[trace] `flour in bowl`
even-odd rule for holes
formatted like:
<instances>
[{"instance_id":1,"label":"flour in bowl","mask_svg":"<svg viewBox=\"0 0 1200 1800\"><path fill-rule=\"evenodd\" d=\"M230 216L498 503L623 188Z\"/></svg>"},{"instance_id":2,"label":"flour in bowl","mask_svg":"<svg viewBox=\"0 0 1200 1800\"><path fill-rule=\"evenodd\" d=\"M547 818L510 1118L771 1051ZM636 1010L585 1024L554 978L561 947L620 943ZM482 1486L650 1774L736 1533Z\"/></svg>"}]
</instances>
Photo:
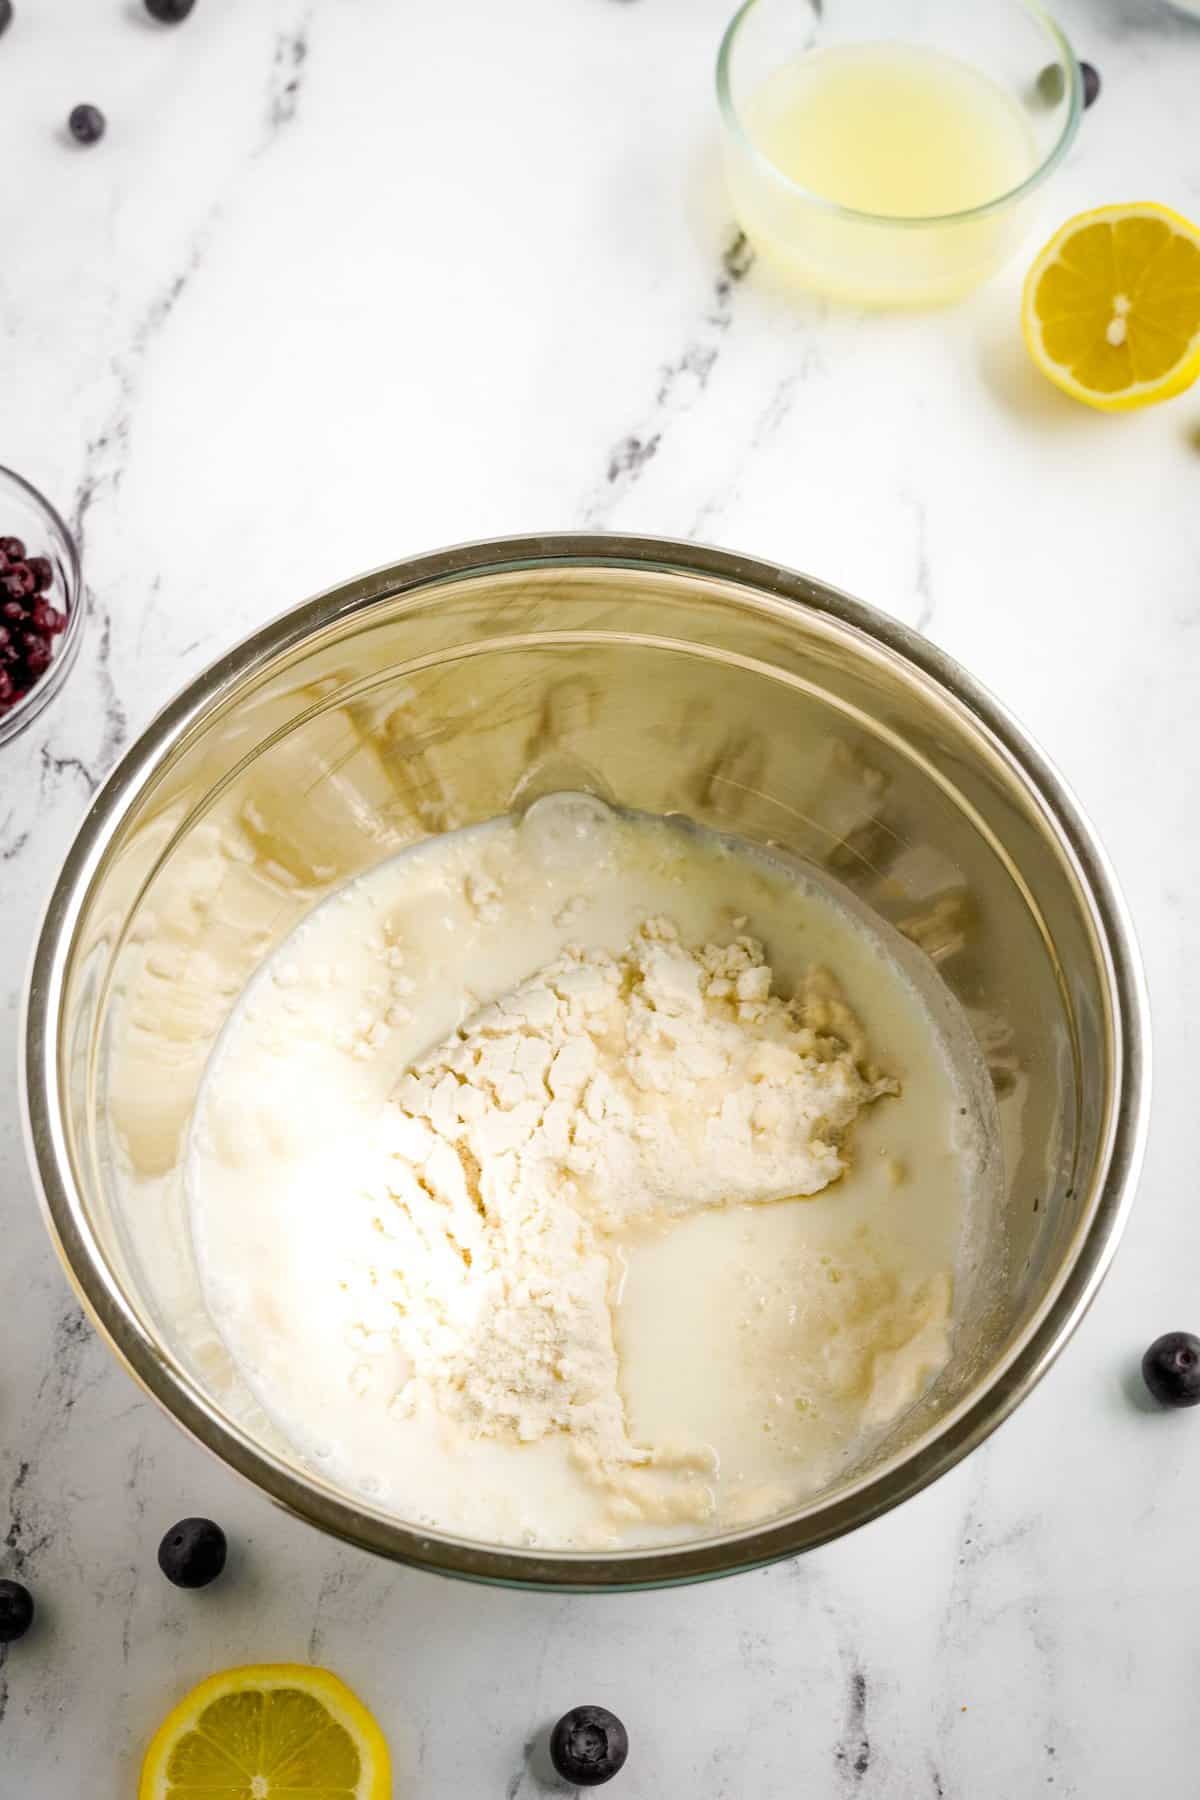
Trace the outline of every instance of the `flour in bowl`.
<instances>
[{"instance_id":1,"label":"flour in bowl","mask_svg":"<svg viewBox=\"0 0 1200 1800\"><path fill-rule=\"evenodd\" d=\"M418 1524L491 1540L591 1547L684 1535L769 1515L817 1490L919 1397L950 1355L954 1292L986 1163L986 1132L918 992L872 934L796 871L749 848L677 823L620 815L582 796L557 796L516 817L432 841L367 875L319 908L280 949L243 996L212 1059L194 1124L189 1168L194 1233L212 1314L248 1382L301 1452L335 1479Z\"/></svg>"}]
</instances>

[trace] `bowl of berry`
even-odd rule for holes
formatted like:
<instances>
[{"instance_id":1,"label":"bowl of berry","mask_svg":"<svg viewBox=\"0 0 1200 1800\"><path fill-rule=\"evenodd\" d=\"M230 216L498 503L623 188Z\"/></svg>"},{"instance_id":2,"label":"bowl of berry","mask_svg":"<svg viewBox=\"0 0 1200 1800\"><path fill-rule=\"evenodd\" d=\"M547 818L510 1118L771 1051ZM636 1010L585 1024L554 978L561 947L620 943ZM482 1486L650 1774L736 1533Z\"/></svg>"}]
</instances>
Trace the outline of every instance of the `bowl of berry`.
<instances>
[{"instance_id":1,"label":"bowl of berry","mask_svg":"<svg viewBox=\"0 0 1200 1800\"><path fill-rule=\"evenodd\" d=\"M77 655L83 627L84 611L78 551L68 528L53 506L28 481L0 466L0 745L10 740L44 710L62 686Z\"/></svg>"}]
</instances>

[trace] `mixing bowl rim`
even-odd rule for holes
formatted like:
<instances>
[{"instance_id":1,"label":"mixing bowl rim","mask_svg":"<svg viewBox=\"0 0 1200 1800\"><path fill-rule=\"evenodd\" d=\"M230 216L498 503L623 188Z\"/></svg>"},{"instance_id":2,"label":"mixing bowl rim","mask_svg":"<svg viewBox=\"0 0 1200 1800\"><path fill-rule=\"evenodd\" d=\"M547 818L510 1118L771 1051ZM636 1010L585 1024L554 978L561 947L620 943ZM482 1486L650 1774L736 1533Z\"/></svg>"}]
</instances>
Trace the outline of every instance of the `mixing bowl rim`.
<instances>
[{"instance_id":1,"label":"mixing bowl rim","mask_svg":"<svg viewBox=\"0 0 1200 1800\"><path fill-rule=\"evenodd\" d=\"M1128 1215L1144 1150L1148 1119L1150 1058L1146 987L1128 910L1095 833L1060 774L998 701L940 650L900 623L815 578L739 553L672 539L565 532L475 541L403 560L341 584L276 617L192 679L130 745L94 798L51 891L36 942L25 996L21 1082L27 1149L50 1235L68 1277L92 1320L133 1377L185 1430L275 1502L333 1535L396 1560L466 1579L560 1591L659 1587L740 1572L814 1547L876 1518L945 1473L989 1435L1047 1371L1099 1289ZM736 1535L609 1553L555 1552L479 1544L423 1531L352 1503L264 1449L220 1414L141 1325L92 1234L67 1153L60 1101L60 1004L79 919L106 852L126 816L194 725L257 672L333 624L384 600L486 574L569 567L650 567L670 575L732 582L760 604L764 599L816 613L888 653L911 681L914 671L969 714L1055 829L1090 915L1107 982L1112 1040L1110 1131L1092 1186L1090 1207L1052 1293L997 1367L917 1445L827 1501Z\"/></svg>"}]
</instances>

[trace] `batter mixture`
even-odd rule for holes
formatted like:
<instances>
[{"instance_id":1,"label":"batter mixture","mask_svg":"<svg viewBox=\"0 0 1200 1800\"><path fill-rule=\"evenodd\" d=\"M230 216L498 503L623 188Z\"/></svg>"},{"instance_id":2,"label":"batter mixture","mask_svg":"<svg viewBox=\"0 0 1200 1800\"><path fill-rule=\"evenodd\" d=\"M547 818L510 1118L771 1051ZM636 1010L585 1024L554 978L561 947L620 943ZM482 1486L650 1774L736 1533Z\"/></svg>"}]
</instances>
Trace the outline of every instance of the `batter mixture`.
<instances>
[{"instance_id":1,"label":"batter mixture","mask_svg":"<svg viewBox=\"0 0 1200 1800\"><path fill-rule=\"evenodd\" d=\"M265 1409L313 1465L410 1521L486 1540L594 1548L697 1534L770 1516L834 1481L921 1395L949 1357L956 1290L973 1280L992 1160L985 1087L958 1024L919 992L909 958L792 866L685 823L617 813L586 795L556 795L516 817L431 840L354 882L318 908L272 957L241 998L211 1059L193 1122L188 1171L195 1242L208 1302L223 1339Z\"/></svg>"}]
</instances>

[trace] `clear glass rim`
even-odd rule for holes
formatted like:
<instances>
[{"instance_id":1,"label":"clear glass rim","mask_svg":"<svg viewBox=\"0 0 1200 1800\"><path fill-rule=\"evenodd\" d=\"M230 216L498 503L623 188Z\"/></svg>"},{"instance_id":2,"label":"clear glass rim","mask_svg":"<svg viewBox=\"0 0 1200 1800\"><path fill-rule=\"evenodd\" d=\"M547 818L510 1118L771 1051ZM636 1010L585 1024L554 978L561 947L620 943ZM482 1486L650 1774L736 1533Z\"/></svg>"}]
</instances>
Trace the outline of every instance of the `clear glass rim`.
<instances>
[{"instance_id":1,"label":"clear glass rim","mask_svg":"<svg viewBox=\"0 0 1200 1800\"><path fill-rule=\"evenodd\" d=\"M75 661L82 638L86 609L79 552L74 535L58 511L45 495L23 476L5 465L0 465L0 490L10 484L38 511L45 516L53 530L60 536L66 558L67 606L67 623L55 655L44 675L28 691L24 699L0 717L0 746L10 742L42 712L60 690Z\"/></svg>"},{"instance_id":2,"label":"clear glass rim","mask_svg":"<svg viewBox=\"0 0 1200 1800\"><path fill-rule=\"evenodd\" d=\"M1062 131L1048 153L1023 182L974 207L943 214L913 215L888 215L853 208L831 200L795 182L761 151L745 128L731 89L731 61L742 27L765 0L744 0L725 30L717 56L716 88L722 123L729 137L767 179L820 213L852 222L901 230L962 223L984 218L1011 206L1038 187L1061 162L1075 138L1083 112L1083 86L1078 60L1064 31L1037 0L1008 0L1041 28L1060 59L1067 84L1067 112Z\"/></svg>"}]
</instances>

